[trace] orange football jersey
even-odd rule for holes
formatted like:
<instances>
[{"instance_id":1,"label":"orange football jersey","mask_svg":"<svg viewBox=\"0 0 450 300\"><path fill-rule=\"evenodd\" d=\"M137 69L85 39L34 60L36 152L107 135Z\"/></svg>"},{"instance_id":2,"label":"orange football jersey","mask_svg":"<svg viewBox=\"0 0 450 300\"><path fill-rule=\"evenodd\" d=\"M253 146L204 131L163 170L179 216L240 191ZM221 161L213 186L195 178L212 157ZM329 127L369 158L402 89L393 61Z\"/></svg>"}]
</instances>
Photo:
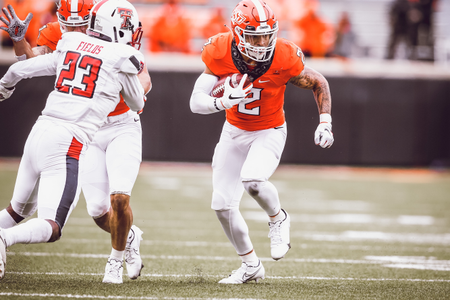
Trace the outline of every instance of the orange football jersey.
<instances>
[{"instance_id":1,"label":"orange football jersey","mask_svg":"<svg viewBox=\"0 0 450 300\"><path fill-rule=\"evenodd\" d=\"M59 23L57 22L53 22L45 25L39 30L39 34L37 40L37 46L45 46L49 47L52 51L56 51L56 46L62 35ZM120 101L114 110L107 116L113 116L122 114L126 112L131 109L126 105L123 98L120 94Z\"/></svg>"},{"instance_id":2,"label":"orange football jersey","mask_svg":"<svg viewBox=\"0 0 450 300\"><path fill-rule=\"evenodd\" d=\"M293 43L282 38L278 38L270 67L261 75L254 79L251 94L243 101L239 104L234 106L230 109L226 110L226 117L228 122L237 127L244 130L251 131L268 129L283 125L285 121L284 106L284 93L289 79L300 74L304 68L304 57L299 47ZM239 72L232 58L232 46L233 37L231 32L216 35L209 40L205 45L202 52L202 59L205 64L215 75L220 77Z\"/></svg>"},{"instance_id":3,"label":"orange football jersey","mask_svg":"<svg viewBox=\"0 0 450 300\"><path fill-rule=\"evenodd\" d=\"M58 22L53 22L45 25L39 29L39 34L37 40L37 45L40 46L45 46L49 47L52 51L55 51L58 42L61 38L62 34L60 28L60 26Z\"/></svg>"}]
</instances>

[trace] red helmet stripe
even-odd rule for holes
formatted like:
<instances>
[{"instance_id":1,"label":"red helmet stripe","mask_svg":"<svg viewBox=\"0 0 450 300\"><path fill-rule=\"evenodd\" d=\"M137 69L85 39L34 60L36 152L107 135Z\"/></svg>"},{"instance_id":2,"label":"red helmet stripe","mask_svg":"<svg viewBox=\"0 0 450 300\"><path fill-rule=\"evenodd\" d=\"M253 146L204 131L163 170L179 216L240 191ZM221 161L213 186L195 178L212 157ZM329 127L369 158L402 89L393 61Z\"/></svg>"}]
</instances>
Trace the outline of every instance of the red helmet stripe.
<instances>
[{"instance_id":1,"label":"red helmet stripe","mask_svg":"<svg viewBox=\"0 0 450 300\"><path fill-rule=\"evenodd\" d=\"M96 15L96 14L98 10L104 3L108 1L109 0L103 0L101 1L94 6L94 10L92 11L92 15Z\"/></svg>"}]
</instances>

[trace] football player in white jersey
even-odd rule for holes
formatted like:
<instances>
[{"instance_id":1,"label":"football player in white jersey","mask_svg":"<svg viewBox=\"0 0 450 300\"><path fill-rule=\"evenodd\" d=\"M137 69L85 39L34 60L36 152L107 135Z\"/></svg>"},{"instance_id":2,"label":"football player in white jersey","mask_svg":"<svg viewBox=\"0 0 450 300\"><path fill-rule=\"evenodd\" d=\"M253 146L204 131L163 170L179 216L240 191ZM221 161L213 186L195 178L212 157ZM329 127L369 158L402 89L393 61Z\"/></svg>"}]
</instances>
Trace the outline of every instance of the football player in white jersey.
<instances>
[{"instance_id":1,"label":"football player in white jersey","mask_svg":"<svg viewBox=\"0 0 450 300\"><path fill-rule=\"evenodd\" d=\"M80 185L86 200L88 213L94 220L98 226L111 234L112 249L105 273L104 282L122 283L122 277L119 271L124 255L128 274L131 279L136 279L140 274L143 265L139 250L142 232L135 224L126 232L133 220L130 204L131 191L137 176L142 158L142 132L139 115L135 112L131 111L122 100L109 115L106 122L95 135L94 140L87 149L83 166L80 170ZM32 48L24 37L28 25L31 18L31 14L23 21L17 18L13 8L8 4L9 13L4 7L3 11L7 19L0 17L6 27L1 28L9 33L13 40L16 57L21 60L53 52L63 32L78 31L85 33L89 23L89 12L94 4L94 0L59 0L57 14L59 22L49 23L41 28L36 47ZM7 228L14 226L25 218L32 215L36 208L36 198L32 197L25 203L14 196L9 207L0 212L0 227ZM144 62L144 67L138 75L146 94L151 90L151 80ZM138 47L142 31L138 27L135 31L136 39L132 42ZM138 20L134 7L128 6L134 14L133 20Z\"/></svg>"},{"instance_id":2,"label":"football player in white jersey","mask_svg":"<svg viewBox=\"0 0 450 300\"><path fill-rule=\"evenodd\" d=\"M144 56L137 50L127 45L133 41L134 31L138 26L137 15L133 14L132 5L124 0L104 0L94 6L88 35L78 32L65 32L53 53L19 62L12 65L0 81L0 101L9 98L14 91L14 87L21 79L39 76L51 76L56 74L55 89L48 96L45 108L35 124L27 139L19 168L13 197L20 199L28 199L38 183L37 193L37 205L38 217L8 229L0 229L0 279L5 276L6 248L18 243L38 243L53 242L59 239L65 224L78 199L79 187L78 178L79 166L83 164L86 149L97 131L105 122L108 115L119 103L121 95L130 109L136 112L143 108L145 99L144 90L137 76L143 67ZM122 266L116 268L121 278ZM26 209L27 205L23 203L22 209Z\"/></svg>"}]
</instances>

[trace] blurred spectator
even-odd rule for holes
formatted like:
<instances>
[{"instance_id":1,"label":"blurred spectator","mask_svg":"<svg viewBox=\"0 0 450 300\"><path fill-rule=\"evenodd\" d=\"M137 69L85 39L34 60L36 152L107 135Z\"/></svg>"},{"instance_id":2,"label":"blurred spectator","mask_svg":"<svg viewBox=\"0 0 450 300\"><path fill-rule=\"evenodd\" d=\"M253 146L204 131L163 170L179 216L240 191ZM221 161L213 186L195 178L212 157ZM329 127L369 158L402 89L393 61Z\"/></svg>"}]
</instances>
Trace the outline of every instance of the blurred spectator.
<instances>
[{"instance_id":1,"label":"blurred spectator","mask_svg":"<svg viewBox=\"0 0 450 300\"><path fill-rule=\"evenodd\" d=\"M183 11L177 0L167 0L162 9L162 12L150 29L150 51L155 52L175 52L190 53L190 40L191 36L190 27L190 23L188 19L184 17Z\"/></svg>"},{"instance_id":2,"label":"blurred spectator","mask_svg":"<svg viewBox=\"0 0 450 300\"><path fill-rule=\"evenodd\" d=\"M44 25L53 22L57 22L58 20L56 13L57 11L58 6L57 5L58 2L51 2L49 5L48 9L42 13L40 20L40 24L41 22L42 26Z\"/></svg>"},{"instance_id":3,"label":"blurred spectator","mask_svg":"<svg viewBox=\"0 0 450 300\"><path fill-rule=\"evenodd\" d=\"M293 23L300 30L301 34L299 41L297 43L307 57L324 57L329 54L332 41L331 37L333 30L324 20L317 15L318 4L319 4L317 0L309 0L305 2L305 15Z\"/></svg>"},{"instance_id":4,"label":"blurred spectator","mask_svg":"<svg viewBox=\"0 0 450 300\"><path fill-rule=\"evenodd\" d=\"M229 32L227 31L231 30L224 25L230 25L227 23L229 23L228 19L225 19L223 15L224 8L222 7L215 7L213 15L209 21L202 29L202 36L207 39L208 38L219 33L224 32Z\"/></svg>"},{"instance_id":5,"label":"blurred spectator","mask_svg":"<svg viewBox=\"0 0 450 300\"><path fill-rule=\"evenodd\" d=\"M410 18L411 2L408 0L394 0L389 11L391 32L389 40L386 58L391 59L395 58L396 51L399 44L403 42L406 46L407 52L407 56L411 57L412 49L410 34Z\"/></svg>"},{"instance_id":6,"label":"blurred spectator","mask_svg":"<svg viewBox=\"0 0 450 300\"><path fill-rule=\"evenodd\" d=\"M433 52L434 41L432 25L432 19L434 8L436 4L437 0L395 0L392 4L390 11L390 18L391 32L388 44L387 59L393 59L396 55L398 45L403 41L406 46L406 58L414 60L420 58L429 60L433 60ZM418 55L418 46L425 46L428 50L426 55Z\"/></svg>"},{"instance_id":7,"label":"blurred spectator","mask_svg":"<svg viewBox=\"0 0 450 300\"><path fill-rule=\"evenodd\" d=\"M417 59L434 60L433 50L434 44L434 38L432 24L433 13L437 0L410 0L411 7L409 12L410 30L409 36L411 45L411 50L410 59ZM426 46L422 49L427 49L426 53L419 53L418 46Z\"/></svg>"},{"instance_id":8,"label":"blurred spectator","mask_svg":"<svg viewBox=\"0 0 450 300\"><path fill-rule=\"evenodd\" d=\"M338 23L336 30L335 37L336 37L333 51L333 55L339 57L343 58L347 58L351 56L354 47L356 42L356 38L351 26L350 18L347 12L343 12Z\"/></svg>"}]
</instances>

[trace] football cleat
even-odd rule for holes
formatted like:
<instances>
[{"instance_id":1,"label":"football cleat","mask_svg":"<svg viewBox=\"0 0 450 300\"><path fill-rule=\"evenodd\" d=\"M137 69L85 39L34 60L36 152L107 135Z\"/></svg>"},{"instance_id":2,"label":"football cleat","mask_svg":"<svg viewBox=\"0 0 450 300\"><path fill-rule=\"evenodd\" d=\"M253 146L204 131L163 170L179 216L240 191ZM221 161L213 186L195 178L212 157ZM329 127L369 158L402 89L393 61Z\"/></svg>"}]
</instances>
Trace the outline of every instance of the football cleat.
<instances>
[{"instance_id":1,"label":"football cleat","mask_svg":"<svg viewBox=\"0 0 450 300\"><path fill-rule=\"evenodd\" d=\"M260 279L264 279L265 274L265 270L260 260L258 260L258 264L255 266L251 266L244 262L243 261L241 266L238 270L234 270L230 276L219 281L219 283L226 284L242 284L254 280L257 284Z\"/></svg>"},{"instance_id":2,"label":"football cleat","mask_svg":"<svg viewBox=\"0 0 450 300\"><path fill-rule=\"evenodd\" d=\"M140 246L140 242L142 239L142 232L136 225L132 225L129 236L128 235L125 251L125 259L127 271L128 275L130 279L136 279L140 276L142 268L144 267L140 254L139 248Z\"/></svg>"},{"instance_id":3,"label":"football cleat","mask_svg":"<svg viewBox=\"0 0 450 300\"><path fill-rule=\"evenodd\" d=\"M285 213L286 217L282 220L274 222L269 222L269 232L268 236L271 240L271 255L274 260L278 260L284 257L291 247L290 244L290 236L289 232L290 228L290 216L284 209L280 209Z\"/></svg>"},{"instance_id":4,"label":"football cleat","mask_svg":"<svg viewBox=\"0 0 450 300\"><path fill-rule=\"evenodd\" d=\"M123 273L123 261L112 258L109 258L105 268L105 274L103 279L103 283L108 283L119 284L123 283L122 275Z\"/></svg>"},{"instance_id":5,"label":"football cleat","mask_svg":"<svg viewBox=\"0 0 450 300\"><path fill-rule=\"evenodd\" d=\"M0 229L0 280L2 280L3 279L5 274L6 258L6 243L3 236L3 231L4 230Z\"/></svg>"}]
</instances>

